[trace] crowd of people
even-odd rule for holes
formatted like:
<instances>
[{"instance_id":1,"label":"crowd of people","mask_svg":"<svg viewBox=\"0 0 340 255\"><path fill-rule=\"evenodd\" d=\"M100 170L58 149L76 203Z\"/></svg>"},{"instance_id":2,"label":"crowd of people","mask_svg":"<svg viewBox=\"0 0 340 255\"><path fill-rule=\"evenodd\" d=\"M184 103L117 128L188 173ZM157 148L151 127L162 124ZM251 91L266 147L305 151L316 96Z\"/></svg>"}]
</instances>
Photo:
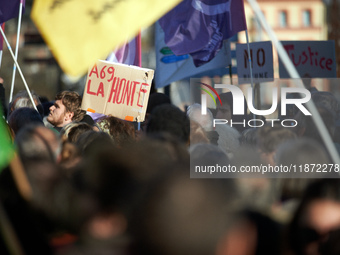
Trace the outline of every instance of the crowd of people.
<instances>
[{"instance_id":1,"label":"crowd of people","mask_svg":"<svg viewBox=\"0 0 340 255\"><path fill-rule=\"evenodd\" d=\"M256 128L248 126L213 125L213 118L238 121L248 116L233 115L231 92L220 94L222 104L217 101L217 109L207 109L207 114L202 116L200 104L191 105L184 111L172 104L166 95L155 92L150 95L145 122L141 125L116 118L112 115L94 119L81 108L82 97L74 91L63 91L57 94L53 102L44 102L33 92L34 107L27 92L23 91L15 95L7 108L3 97L1 102L6 110L5 118L23 171L18 178L17 165L9 164L0 173L0 254L91 254L224 255L273 254L296 255L339 254L340 220L340 192L339 167L330 160L330 156L311 117L303 115L298 110L290 111L299 124L294 127L284 127L278 124L268 123ZM213 179L210 172L196 173L191 169L193 165L205 166L218 164L238 168L242 166L294 166L299 170L299 166L322 166L321 174L311 171L300 171L294 175L264 175L247 173L235 176L224 172ZM340 151L340 139L338 129L340 111L337 99L329 92L313 91L312 98L323 119L336 147ZM23 189L19 178L28 179L28 188Z\"/></svg>"}]
</instances>

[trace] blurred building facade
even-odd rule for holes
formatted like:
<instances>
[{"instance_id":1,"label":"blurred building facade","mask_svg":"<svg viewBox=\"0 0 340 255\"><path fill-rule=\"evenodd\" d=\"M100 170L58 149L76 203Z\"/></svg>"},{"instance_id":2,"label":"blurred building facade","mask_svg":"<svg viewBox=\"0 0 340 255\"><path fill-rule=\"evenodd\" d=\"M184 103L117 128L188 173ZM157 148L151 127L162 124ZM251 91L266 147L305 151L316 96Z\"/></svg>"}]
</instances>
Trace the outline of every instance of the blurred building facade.
<instances>
[{"instance_id":1,"label":"blurred building facade","mask_svg":"<svg viewBox=\"0 0 340 255\"><path fill-rule=\"evenodd\" d=\"M268 23L276 34L279 40L327 40L327 11L326 4L321 0L257 0L258 3ZM249 4L245 0L245 10L249 32L252 41L264 40L268 40L267 35L260 30L260 26Z\"/></svg>"},{"instance_id":2,"label":"blurred building facade","mask_svg":"<svg viewBox=\"0 0 340 255\"><path fill-rule=\"evenodd\" d=\"M261 10L264 15L267 22L274 32L279 40L286 41L320 41L332 39L334 40L334 38L329 38L329 26L331 26L331 21L328 17L331 9L329 9L327 4L322 0L257 0ZM248 28L249 38L250 42L263 41L270 40L268 36L261 26L250 5L245 0L245 10ZM274 77L279 78L278 63L278 55L273 44L274 52L273 51L274 62ZM320 80L315 80L314 82L317 87L322 90L330 90L328 83ZM240 38L242 43L246 42L245 37Z\"/></svg>"}]
</instances>

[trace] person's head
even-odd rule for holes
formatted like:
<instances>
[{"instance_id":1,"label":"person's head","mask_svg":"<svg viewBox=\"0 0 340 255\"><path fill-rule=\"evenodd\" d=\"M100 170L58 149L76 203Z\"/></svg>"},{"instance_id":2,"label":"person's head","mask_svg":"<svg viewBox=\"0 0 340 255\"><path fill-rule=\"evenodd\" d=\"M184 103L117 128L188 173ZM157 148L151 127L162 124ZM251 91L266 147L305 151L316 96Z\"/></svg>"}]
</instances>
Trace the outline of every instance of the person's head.
<instances>
[{"instance_id":1,"label":"person's head","mask_svg":"<svg viewBox=\"0 0 340 255\"><path fill-rule=\"evenodd\" d=\"M314 116L307 116L303 114L301 112L297 114L296 119L298 123L298 125L294 128L296 133L300 136L310 138L318 142L322 145L325 146L325 145L318 129L314 122L313 117ZM317 105L317 109L332 139L333 139L335 132L335 117L333 113L327 108L321 105Z\"/></svg>"},{"instance_id":2,"label":"person's head","mask_svg":"<svg viewBox=\"0 0 340 255\"><path fill-rule=\"evenodd\" d=\"M258 129L259 128L249 128L245 130L244 130L241 135L240 142L243 146L247 146L256 147L256 133Z\"/></svg>"},{"instance_id":3,"label":"person's head","mask_svg":"<svg viewBox=\"0 0 340 255\"><path fill-rule=\"evenodd\" d=\"M40 115L35 109L26 107L22 107L17 109L12 112L8 119L8 123L9 125L12 129L15 135L16 134L17 134L19 130L31 123L39 124L43 126L43 121Z\"/></svg>"},{"instance_id":4,"label":"person's head","mask_svg":"<svg viewBox=\"0 0 340 255\"><path fill-rule=\"evenodd\" d=\"M184 169L179 172L174 172L165 176L150 184L146 193L144 201L136 211L134 220L137 224L132 225L132 235L136 241L136 245L137 253L146 254L178 255L191 254L201 255L216 254L228 230L229 225L234 219L232 212L235 208L232 200L236 197L232 179L225 180L219 179L210 180L206 179L190 179Z\"/></svg>"},{"instance_id":5,"label":"person's head","mask_svg":"<svg viewBox=\"0 0 340 255\"><path fill-rule=\"evenodd\" d=\"M274 202L276 198L275 190L273 188L274 183L268 178L266 173L260 173L252 169L258 169L267 164L262 158L259 151L249 146L240 146L238 150L234 154L234 156L231 160L231 165L233 165L237 168L234 169L251 169L251 171L243 172L238 172L234 173L237 177L236 181L242 198L244 202L249 208L253 208L262 211L269 211Z\"/></svg>"},{"instance_id":6,"label":"person's head","mask_svg":"<svg viewBox=\"0 0 340 255\"><path fill-rule=\"evenodd\" d=\"M124 120L122 120L113 116L106 116L97 120L97 124L100 130L108 134L109 134L113 141L117 146L121 146L125 143L130 143L134 141L135 141L135 131L134 127L132 123Z\"/></svg>"},{"instance_id":7,"label":"person's head","mask_svg":"<svg viewBox=\"0 0 340 255\"><path fill-rule=\"evenodd\" d=\"M339 112L339 105L338 101L335 96L330 92L322 91L318 91L313 93L312 94L312 99L316 106L320 107L318 106L324 107L330 111L335 117L336 118L338 118Z\"/></svg>"},{"instance_id":8,"label":"person's head","mask_svg":"<svg viewBox=\"0 0 340 255\"><path fill-rule=\"evenodd\" d=\"M241 132L248 127L247 124L247 107L248 109L247 103L245 97L244 100L244 110L243 108L244 114L242 115L233 115L234 110L233 107L233 94L230 92L219 94L222 104L217 99L216 102L217 106L217 110L215 118L218 119L223 119L227 120L229 125L231 125L231 121L234 123L240 123L245 122L245 125L240 124L236 124L232 126L237 129L240 133Z\"/></svg>"},{"instance_id":9,"label":"person's head","mask_svg":"<svg viewBox=\"0 0 340 255\"><path fill-rule=\"evenodd\" d=\"M9 107L8 118L12 113L13 111L19 108L26 107L30 108L34 108L33 104L27 91L26 90L22 90L15 94L12 100L12 102L10 102ZM33 91L32 90L31 94L35 105L41 117L42 119L44 115L44 110L38 95Z\"/></svg>"},{"instance_id":10,"label":"person's head","mask_svg":"<svg viewBox=\"0 0 340 255\"><path fill-rule=\"evenodd\" d=\"M289 229L287 235L290 249L296 254L320 254L319 250L323 243L327 241L327 237L332 231L340 229L340 184L339 179L321 179L308 186L296 211L289 226Z\"/></svg>"},{"instance_id":11,"label":"person's head","mask_svg":"<svg viewBox=\"0 0 340 255\"><path fill-rule=\"evenodd\" d=\"M224 119L228 121L229 124L232 117L233 107L233 97L231 92L226 92L228 93L224 93L220 94L220 99L221 97L222 104L221 104L217 101L216 100L217 105L217 109L216 116L217 119Z\"/></svg>"},{"instance_id":12,"label":"person's head","mask_svg":"<svg viewBox=\"0 0 340 255\"><path fill-rule=\"evenodd\" d=\"M324 148L317 142L307 138L300 138L288 141L282 144L278 147L276 152L275 159L276 165L291 166L306 166L319 165L326 166L331 163L331 162ZM312 182L317 178L320 177L320 173L316 172L311 172L307 174L305 173L295 173L291 175L287 173L284 174L284 177L291 177L289 178L281 178L281 200L294 199L301 199L303 192L308 184Z\"/></svg>"},{"instance_id":13,"label":"person's head","mask_svg":"<svg viewBox=\"0 0 340 255\"><path fill-rule=\"evenodd\" d=\"M217 145L204 143L196 144L190 146L189 150L190 156L190 169L191 177L196 178L208 178L212 176L210 172L206 170L211 166L229 166L230 162L229 158L226 152ZM226 173L217 171L213 173L214 178L224 178Z\"/></svg>"},{"instance_id":14,"label":"person's head","mask_svg":"<svg viewBox=\"0 0 340 255\"><path fill-rule=\"evenodd\" d=\"M256 133L257 141L257 146L260 152L263 159L268 163L275 165L274 158L277 147L281 144L291 139L295 139L297 136L291 129L287 127L283 127L277 124L272 126L272 124L266 124L258 129Z\"/></svg>"},{"instance_id":15,"label":"person's head","mask_svg":"<svg viewBox=\"0 0 340 255\"><path fill-rule=\"evenodd\" d=\"M187 114L190 119L191 120L195 121L200 124L205 131L212 131L213 129L213 116L210 110L208 109L207 108L207 113L204 115L202 115L201 110L201 105L196 103L194 104L189 106L187 110Z\"/></svg>"},{"instance_id":16,"label":"person's head","mask_svg":"<svg viewBox=\"0 0 340 255\"><path fill-rule=\"evenodd\" d=\"M194 144L201 143L208 143L210 142L206 134L206 133L200 124L195 121L191 120L190 121L190 146Z\"/></svg>"},{"instance_id":17,"label":"person's head","mask_svg":"<svg viewBox=\"0 0 340 255\"><path fill-rule=\"evenodd\" d=\"M57 94L55 99L55 103L50 108L50 113L47 118L48 122L49 122L56 127L62 127L69 123L73 121L79 121L84 118L85 112L81 108L81 104L82 100L81 96L77 93L72 91L64 91Z\"/></svg>"},{"instance_id":18,"label":"person's head","mask_svg":"<svg viewBox=\"0 0 340 255\"><path fill-rule=\"evenodd\" d=\"M91 130L92 131L87 131L79 135L79 136L76 142L76 145L78 149L81 154L86 154L89 149L91 148L91 144L97 142L101 142L108 141L112 142L112 140L108 134L104 132L99 132Z\"/></svg>"},{"instance_id":19,"label":"person's head","mask_svg":"<svg viewBox=\"0 0 340 255\"><path fill-rule=\"evenodd\" d=\"M299 139L290 140L286 142L281 144L277 147L275 161L276 159L277 164L288 165L292 164L293 165L316 164L326 164L331 163L329 158L325 150L320 144L313 140L309 138L297 138Z\"/></svg>"},{"instance_id":20,"label":"person's head","mask_svg":"<svg viewBox=\"0 0 340 255\"><path fill-rule=\"evenodd\" d=\"M227 154L229 158L233 158L234 154L239 147L240 145L240 140L239 142L240 137L240 133L234 128L233 128L228 125L216 125L216 130L219 136L218 141L218 146L224 150Z\"/></svg>"},{"instance_id":21,"label":"person's head","mask_svg":"<svg viewBox=\"0 0 340 255\"><path fill-rule=\"evenodd\" d=\"M184 143L188 143L189 139L190 127L190 123L189 119L185 113L175 106L169 104L165 104L159 106L155 108L151 115L150 119L147 126L147 131L148 135L156 133L169 133Z\"/></svg>"},{"instance_id":22,"label":"person's head","mask_svg":"<svg viewBox=\"0 0 340 255\"><path fill-rule=\"evenodd\" d=\"M312 78L309 73L305 73L302 78L302 81L306 89L311 90L312 86L311 84L312 80Z\"/></svg>"},{"instance_id":23,"label":"person's head","mask_svg":"<svg viewBox=\"0 0 340 255\"><path fill-rule=\"evenodd\" d=\"M23 162L38 159L44 159L48 160L52 162L56 162L59 160L61 148L61 144L59 139L54 131L41 125L36 125L32 124L25 127L19 131L15 138L15 142L17 146L19 155Z\"/></svg>"},{"instance_id":24,"label":"person's head","mask_svg":"<svg viewBox=\"0 0 340 255\"><path fill-rule=\"evenodd\" d=\"M141 130L145 131L146 126L153 110L158 106L165 104L171 104L171 100L170 100L169 96L165 95L166 94L156 92L152 93L150 91L150 94L146 111L145 120L145 121L141 123ZM153 89L153 86L152 87Z\"/></svg>"},{"instance_id":25,"label":"person's head","mask_svg":"<svg viewBox=\"0 0 340 255\"><path fill-rule=\"evenodd\" d=\"M148 104L146 112L148 114L152 113L152 112L154 109L156 107L163 104L171 104L170 98L166 95L162 93L150 93L149 100L148 99Z\"/></svg>"},{"instance_id":26,"label":"person's head","mask_svg":"<svg viewBox=\"0 0 340 255\"><path fill-rule=\"evenodd\" d=\"M280 111L279 118L280 120L289 119L295 119L295 116L302 113L299 109L295 104L287 104L285 105L286 111L286 115L282 115L282 112L281 105L280 103L278 107L280 108L279 113ZM290 92L292 93L287 93L286 97L290 100L297 99L301 99L301 97L300 93L294 92Z\"/></svg>"},{"instance_id":27,"label":"person's head","mask_svg":"<svg viewBox=\"0 0 340 255\"><path fill-rule=\"evenodd\" d=\"M87 131L93 130L92 126L84 122L73 122L63 127L63 128L61 131L61 137L63 142L65 142L67 141L75 144L81 134L86 132Z\"/></svg>"}]
</instances>

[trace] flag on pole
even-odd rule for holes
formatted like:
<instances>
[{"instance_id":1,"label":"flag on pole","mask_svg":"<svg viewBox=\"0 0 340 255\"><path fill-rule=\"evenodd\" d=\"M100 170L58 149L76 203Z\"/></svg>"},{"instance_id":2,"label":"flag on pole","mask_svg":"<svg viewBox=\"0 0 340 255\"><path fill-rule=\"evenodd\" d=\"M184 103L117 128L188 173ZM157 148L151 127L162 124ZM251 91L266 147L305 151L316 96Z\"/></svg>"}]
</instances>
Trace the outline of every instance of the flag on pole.
<instances>
[{"instance_id":1,"label":"flag on pole","mask_svg":"<svg viewBox=\"0 0 340 255\"><path fill-rule=\"evenodd\" d=\"M227 68L231 63L231 56L230 45L229 41L225 40L222 47L215 57L208 63L204 65L199 67L195 67L191 56L188 54L178 56L174 55L170 48L165 44L164 39L164 33L158 22L156 22L155 27L155 41L156 59L156 63L155 82L156 88L160 88L168 85L172 82L188 78L207 76L213 76L217 75L222 76L227 74Z\"/></svg>"},{"instance_id":2,"label":"flag on pole","mask_svg":"<svg viewBox=\"0 0 340 255\"><path fill-rule=\"evenodd\" d=\"M1 140L0 147L0 171L9 164L14 155L14 147L12 141L10 137L10 133L8 128L3 117L1 104L0 106L0 142Z\"/></svg>"},{"instance_id":3,"label":"flag on pole","mask_svg":"<svg viewBox=\"0 0 340 255\"><path fill-rule=\"evenodd\" d=\"M9 20L18 16L19 14L19 8L21 1L23 4L23 11L24 13L25 1L26 0L0 0L0 23L3 23Z\"/></svg>"},{"instance_id":4,"label":"flag on pole","mask_svg":"<svg viewBox=\"0 0 340 255\"><path fill-rule=\"evenodd\" d=\"M94 0L89 1L79 0L66 1L46 0L35 0L32 8L31 17L37 27L50 48L59 64L65 73L75 76L84 74L99 59L106 58L113 48L123 45L124 42L136 36L142 27L146 27L152 24L168 11L178 4L181 0L169 0L165 1L155 0L126 0L122 1Z\"/></svg>"},{"instance_id":5,"label":"flag on pole","mask_svg":"<svg viewBox=\"0 0 340 255\"><path fill-rule=\"evenodd\" d=\"M111 62L120 63L124 64L137 66L141 67L141 35L139 32L138 35L129 42L127 42L121 47L117 49L110 53L106 60Z\"/></svg>"},{"instance_id":6,"label":"flag on pole","mask_svg":"<svg viewBox=\"0 0 340 255\"><path fill-rule=\"evenodd\" d=\"M159 22L165 34L165 42L169 48L173 51L175 55L180 55L189 54L192 56L195 66L200 66L208 62L213 59L223 44L223 40L227 39L239 32L247 29L245 17L243 0L184 0L178 5L159 20Z\"/></svg>"},{"instance_id":7,"label":"flag on pole","mask_svg":"<svg viewBox=\"0 0 340 255\"><path fill-rule=\"evenodd\" d=\"M18 19L17 36L16 40L15 55L15 60L17 60L18 56L19 45L20 35L21 27L22 11L24 7L24 0L21 0L19 8L19 15ZM14 63L12 75L11 89L10 96L10 101L12 101L12 99L14 88L15 79L16 69L16 64Z\"/></svg>"}]
</instances>

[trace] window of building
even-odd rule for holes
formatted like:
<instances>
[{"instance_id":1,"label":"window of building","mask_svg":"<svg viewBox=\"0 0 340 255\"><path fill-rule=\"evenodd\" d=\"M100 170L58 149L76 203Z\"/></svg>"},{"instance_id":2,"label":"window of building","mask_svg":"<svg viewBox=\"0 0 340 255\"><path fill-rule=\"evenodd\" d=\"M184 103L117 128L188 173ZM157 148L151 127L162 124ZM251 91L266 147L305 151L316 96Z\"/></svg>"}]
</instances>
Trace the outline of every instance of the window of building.
<instances>
[{"instance_id":1,"label":"window of building","mask_svg":"<svg viewBox=\"0 0 340 255\"><path fill-rule=\"evenodd\" d=\"M308 27L311 26L311 11L309 10L304 10L302 14L302 18L303 20L302 19L303 25L304 27Z\"/></svg>"},{"instance_id":2,"label":"window of building","mask_svg":"<svg viewBox=\"0 0 340 255\"><path fill-rule=\"evenodd\" d=\"M279 14L279 26L282 27L287 27L287 12L285 11L280 11Z\"/></svg>"}]
</instances>

